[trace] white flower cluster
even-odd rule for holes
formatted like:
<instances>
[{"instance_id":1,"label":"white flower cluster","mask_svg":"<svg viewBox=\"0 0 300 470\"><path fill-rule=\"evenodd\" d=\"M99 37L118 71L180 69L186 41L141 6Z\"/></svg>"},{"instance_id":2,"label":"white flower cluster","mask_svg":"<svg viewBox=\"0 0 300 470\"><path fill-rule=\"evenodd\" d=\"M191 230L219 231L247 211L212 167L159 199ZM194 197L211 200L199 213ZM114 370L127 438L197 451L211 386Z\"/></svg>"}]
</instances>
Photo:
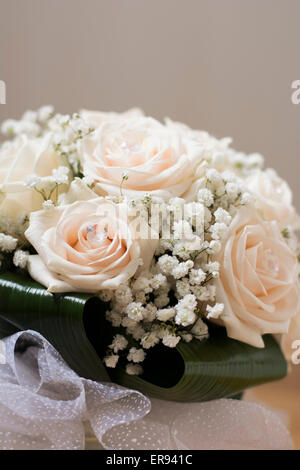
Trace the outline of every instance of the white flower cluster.
<instances>
[{"instance_id":1,"label":"white flower cluster","mask_svg":"<svg viewBox=\"0 0 300 470\"><path fill-rule=\"evenodd\" d=\"M228 170L229 169L238 175L243 176L247 176L258 169L263 168L264 162L264 157L258 153L246 154L242 152L238 152L234 149L230 147L232 139L228 137L220 139L216 138L204 131L195 131L187 128L185 132L189 132L191 137L204 146L203 158L209 166L220 171ZM168 125L172 125L171 120Z\"/></svg>"},{"instance_id":2,"label":"white flower cluster","mask_svg":"<svg viewBox=\"0 0 300 470\"><path fill-rule=\"evenodd\" d=\"M25 134L31 137L35 137L41 135L48 121L53 115L54 110L53 106L50 105L41 107L38 111L31 111L33 110L26 111L20 120L9 119L3 122L1 127L1 131L4 135L13 136L17 136L23 134Z\"/></svg>"},{"instance_id":3,"label":"white flower cluster","mask_svg":"<svg viewBox=\"0 0 300 470\"><path fill-rule=\"evenodd\" d=\"M300 225L292 204L292 195L287 185L273 171L262 171L263 157L259 154L246 155L231 148L231 139L217 139L205 132L191 130L187 126L167 120L164 125L133 110L126 114L88 112L70 115L55 114L52 106L45 106L36 111L27 111L19 121L11 120L5 121L0 129L3 133L14 138L0 146L0 263L7 258L17 269L26 269L31 251L28 240L34 245L47 270L49 279L57 278L56 260L43 260L34 236L32 212L38 211L43 220L50 221L52 213L59 213L62 208L53 206L67 205L72 212L72 204L84 205L84 216L78 215L69 240L80 240L80 257L75 256L68 280L74 291L80 291L80 279L84 282L85 292L99 293L101 299L108 304L106 317L115 329L114 337L107 349L104 361L107 367L114 368L121 363L130 375L143 374L142 364L155 346L175 348L180 341L188 342L208 338L208 321L226 324L224 305L218 301L217 285L223 282L224 271L219 265L230 240L228 236L233 234L240 214L255 212L262 220L276 224L289 248L300 257L300 248L294 232ZM109 202L113 207L121 203L123 217L126 208L130 219L140 212L140 227L150 230L144 248L137 237L133 242L139 247L128 254L128 266L124 267L122 250L118 250L118 269L115 256L111 256L115 278L113 283L101 284L103 248L93 244L93 262L90 261L90 245L85 240L87 217L86 208L88 199ZM99 277L86 275L86 263L100 265ZM265 261L267 268L277 269L275 260L270 256ZM14 168L23 169L17 172L16 180L10 180ZM23 191L27 194L22 201L17 198ZM99 291L102 285L115 289ZM104 239L95 237L94 242L101 244ZM26 240L24 233L29 224L29 229ZM111 242L105 231L105 241ZM40 282L51 283L43 277ZM76 243L70 247L76 251ZM26 164L31 159L32 166Z\"/></svg>"},{"instance_id":4,"label":"white flower cluster","mask_svg":"<svg viewBox=\"0 0 300 470\"><path fill-rule=\"evenodd\" d=\"M62 185L67 185L69 182L69 175L70 169L66 166L61 166L57 169L52 169L52 175L44 177L39 176L35 174L30 174L24 178L24 185L29 188L36 190L43 197L44 201L44 208L48 208L48 207L53 205L53 201L51 199L56 191L55 197L55 201L57 204L58 196L58 187Z\"/></svg>"},{"instance_id":5,"label":"white flower cluster","mask_svg":"<svg viewBox=\"0 0 300 470\"><path fill-rule=\"evenodd\" d=\"M18 242L18 240L9 235L3 234L5 233L0 233L0 251L5 252L12 252L16 249Z\"/></svg>"},{"instance_id":6,"label":"white flower cluster","mask_svg":"<svg viewBox=\"0 0 300 470\"><path fill-rule=\"evenodd\" d=\"M48 122L48 127L54 136L54 147L56 151L61 157L66 158L72 169L75 177L81 174L81 168L80 159L78 153L78 146L80 145L80 141L95 130L95 125L82 118L80 114L74 112L73 116L57 114L52 117ZM86 181L87 185L91 185L94 181Z\"/></svg>"},{"instance_id":7,"label":"white flower cluster","mask_svg":"<svg viewBox=\"0 0 300 470\"><path fill-rule=\"evenodd\" d=\"M115 367L120 358L129 362L127 368L131 374L142 373L142 366L134 367L135 362L143 363L145 356L144 352L160 343L167 347L174 348L180 340L188 342L193 339L202 340L208 337L208 328L205 320L216 320L223 315L224 305L216 302L216 288L214 281L219 275L219 263L212 259L222 248L222 241L228 230L233 216L241 205L245 204L247 194L239 178L235 174L214 169L207 169L204 176L199 181L199 188L196 201L185 204L183 199L175 198L168 202L168 216L176 214L176 210L185 205L185 221L177 221L175 217L167 220L174 221L169 239L160 238L155 258L149 272L143 272L127 284L120 286L114 293L101 292L102 300L110 301L111 307L106 314L107 319L122 332L122 347L115 348L111 346L105 361L108 367ZM143 200L144 205L153 201L152 197Z\"/></svg>"},{"instance_id":8,"label":"white flower cluster","mask_svg":"<svg viewBox=\"0 0 300 470\"><path fill-rule=\"evenodd\" d=\"M29 258L29 253L28 251L24 251L20 249L19 249L14 252L13 260L13 264L17 267L23 269L24 269L27 267L27 263Z\"/></svg>"}]
</instances>

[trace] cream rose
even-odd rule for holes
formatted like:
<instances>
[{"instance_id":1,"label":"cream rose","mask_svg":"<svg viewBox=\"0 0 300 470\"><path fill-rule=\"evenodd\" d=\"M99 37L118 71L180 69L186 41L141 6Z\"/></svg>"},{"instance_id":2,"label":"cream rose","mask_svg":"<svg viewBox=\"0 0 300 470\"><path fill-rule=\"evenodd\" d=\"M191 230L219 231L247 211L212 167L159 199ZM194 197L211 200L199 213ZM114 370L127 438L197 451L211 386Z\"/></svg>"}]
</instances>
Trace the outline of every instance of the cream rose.
<instances>
[{"instance_id":1,"label":"cream rose","mask_svg":"<svg viewBox=\"0 0 300 470\"><path fill-rule=\"evenodd\" d=\"M296 257L284 241L277 223L264 221L259 217L254 209L244 207L239 210L230 227L228 237L224 242L223 249L217 259L220 263L220 277L217 283L217 299L225 304L225 309L221 320L227 330L228 336L257 347L264 347L262 335L268 333L279 334L288 332L292 317L298 312L300 304L300 294L298 282L299 267Z\"/></svg>"},{"instance_id":2,"label":"cream rose","mask_svg":"<svg viewBox=\"0 0 300 470\"><path fill-rule=\"evenodd\" d=\"M134 117L140 117L144 116L144 112L138 108L133 108L123 112L119 113L115 112L104 112L98 111L84 110L80 111L80 114L83 119L88 122L95 125L96 128L101 126L104 122L117 120L118 119L126 119Z\"/></svg>"},{"instance_id":3,"label":"cream rose","mask_svg":"<svg viewBox=\"0 0 300 470\"><path fill-rule=\"evenodd\" d=\"M37 281L47 287L49 292L81 292L96 293L103 289L115 289L134 275L138 269L142 259L143 263L143 269L147 269L152 259L157 241L137 239L133 227L128 223L126 206L121 204L117 205L100 197L95 198L95 194L84 188L80 180L75 180L71 186L68 198L78 200L70 204L56 207L50 210L40 211L31 214L29 227L25 234L27 238L37 251L38 255L30 256L28 269L31 276ZM87 197L94 199L82 200Z\"/></svg>"},{"instance_id":4,"label":"cream rose","mask_svg":"<svg viewBox=\"0 0 300 470\"><path fill-rule=\"evenodd\" d=\"M143 117L131 117L131 118L105 122L92 134L83 140L80 152L84 174L96 182L95 190L99 195L112 194L120 194L120 186L123 179L122 190L129 196L137 197L146 192L150 192L158 196L165 198L182 195L187 189L195 176L194 171L201 158L201 145L193 140L181 135L175 130L169 129L154 119Z\"/></svg>"},{"instance_id":5,"label":"cream rose","mask_svg":"<svg viewBox=\"0 0 300 470\"><path fill-rule=\"evenodd\" d=\"M25 177L34 174L40 177L46 177L51 175L53 170L59 167L61 163L58 156L51 145L51 133L42 138L30 138L23 135L14 140L3 145L0 150L0 224L6 232L14 231L15 227L19 226L32 211L40 210L44 201L42 196L32 188L28 188L24 183Z\"/></svg>"},{"instance_id":6,"label":"cream rose","mask_svg":"<svg viewBox=\"0 0 300 470\"><path fill-rule=\"evenodd\" d=\"M287 183L277 175L277 173L272 169L268 169L264 171L257 171L245 180L245 184L255 197L257 207L261 212L263 217L267 220L277 220L281 227L285 227L290 226L296 230L300 228L300 219L295 209L292 204L292 192Z\"/></svg>"}]
</instances>

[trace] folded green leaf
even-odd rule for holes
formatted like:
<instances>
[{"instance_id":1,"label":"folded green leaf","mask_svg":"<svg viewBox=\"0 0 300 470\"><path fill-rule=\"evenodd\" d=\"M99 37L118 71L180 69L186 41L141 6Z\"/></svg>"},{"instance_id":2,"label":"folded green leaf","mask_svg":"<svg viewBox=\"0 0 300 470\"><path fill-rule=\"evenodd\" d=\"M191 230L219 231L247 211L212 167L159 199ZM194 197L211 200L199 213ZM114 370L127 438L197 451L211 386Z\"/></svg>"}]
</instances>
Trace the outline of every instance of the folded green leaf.
<instances>
[{"instance_id":1,"label":"folded green leaf","mask_svg":"<svg viewBox=\"0 0 300 470\"><path fill-rule=\"evenodd\" d=\"M0 336L5 336L19 330L30 329L38 331L48 339L59 352L72 369L81 376L100 381L112 381L131 388L139 390L150 396L175 401L205 401L235 395L250 387L282 378L287 374L287 364L276 341L269 335L264 336L265 349L258 349L228 338L224 328L210 327L210 338L204 342L194 340L189 343L180 342L175 349L158 346L149 351L144 365L145 372L142 377L128 376L122 368L106 369L101 359L112 339L113 333L112 328L105 319L106 305L97 298L84 295L54 295L49 293L41 286L32 280L15 273L7 272L0 275Z\"/></svg>"}]
</instances>

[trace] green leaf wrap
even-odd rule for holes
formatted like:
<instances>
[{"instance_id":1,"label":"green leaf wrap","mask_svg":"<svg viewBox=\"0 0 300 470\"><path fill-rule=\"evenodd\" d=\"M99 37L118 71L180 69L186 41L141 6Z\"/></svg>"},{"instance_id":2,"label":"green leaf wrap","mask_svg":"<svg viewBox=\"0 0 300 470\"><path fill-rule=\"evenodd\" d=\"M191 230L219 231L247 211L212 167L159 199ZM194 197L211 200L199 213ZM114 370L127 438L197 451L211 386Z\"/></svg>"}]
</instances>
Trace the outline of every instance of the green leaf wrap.
<instances>
[{"instance_id":1,"label":"green leaf wrap","mask_svg":"<svg viewBox=\"0 0 300 470\"><path fill-rule=\"evenodd\" d=\"M30 329L38 331L55 347L73 370L83 377L100 381L113 381L121 385L138 390L152 397L174 401L195 402L211 400L235 395L250 387L282 378L287 374L287 364L279 346L271 335L264 335L265 349L259 349L228 338L224 328L211 326L210 331L210 339L202 342L195 340L189 343L180 342L175 349L158 346L149 350L145 363L145 372L142 377L130 376L120 367L113 369L106 369L101 359L112 339L113 329L105 319L105 310L107 306L96 297L75 294L55 295L48 293L46 289L29 278L16 273L7 272L0 274L0 336L4 337L16 331Z\"/></svg>"}]
</instances>

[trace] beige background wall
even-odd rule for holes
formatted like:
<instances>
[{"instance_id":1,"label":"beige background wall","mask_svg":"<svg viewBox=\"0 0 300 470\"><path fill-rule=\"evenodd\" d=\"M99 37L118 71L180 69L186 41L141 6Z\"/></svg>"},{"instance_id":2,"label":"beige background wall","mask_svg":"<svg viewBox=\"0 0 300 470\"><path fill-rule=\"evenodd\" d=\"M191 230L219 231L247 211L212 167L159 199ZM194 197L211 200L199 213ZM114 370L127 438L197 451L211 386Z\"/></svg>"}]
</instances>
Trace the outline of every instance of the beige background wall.
<instances>
[{"instance_id":1,"label":"beige background wall","mask_svg":"<svg viewBox=\"0 0 300 470\"><path fill-rule=\"evenodd\" d=\"M300 153L300 106L291 103L291 82L300 78L300 0L0 0L0 80L5 80L7 87L7 105L0 105L0 119L20 116L25 109L53 103L60 112L72 112L82 107L106 110L124 110L132 106L140 106L149 114L161 119L166 115L176 120L181 120L196 128L203 128L218 136L233 136L236 148L250 152L259 151L266 156L267 164L276 168L290 183L295 193L295 201L300 211L299 157ZM262 397L266 402L290 412L295 440L300 447L300 417L294 413L298 406L298 385L300 381L300 365L291 376L279 386L272 385Z\"/></svg>"},{"instance_id":2,"label":"beige background wall","mask_svg":"<svg viewBox=\"0 0 300 470\"><path fill-rule=\"evenodd\" d=\"M65 112L74 111L81 107L121 110L136 105L158 118L167 115L174 119L184 121L193 127L204 128L219 136L233 136L236 148L248 151L259 151L266 156L268 165L274 166L289 182L296 192L295 201L300 210L299 166L300 140L300 107L291 103L291 82L300 78L300 0L0 0L0 79L7 82L7 105L0 105L0 118L19 116L27 108L33 108L53 102L58 110Z\"/></svg>"}]
</instances>

